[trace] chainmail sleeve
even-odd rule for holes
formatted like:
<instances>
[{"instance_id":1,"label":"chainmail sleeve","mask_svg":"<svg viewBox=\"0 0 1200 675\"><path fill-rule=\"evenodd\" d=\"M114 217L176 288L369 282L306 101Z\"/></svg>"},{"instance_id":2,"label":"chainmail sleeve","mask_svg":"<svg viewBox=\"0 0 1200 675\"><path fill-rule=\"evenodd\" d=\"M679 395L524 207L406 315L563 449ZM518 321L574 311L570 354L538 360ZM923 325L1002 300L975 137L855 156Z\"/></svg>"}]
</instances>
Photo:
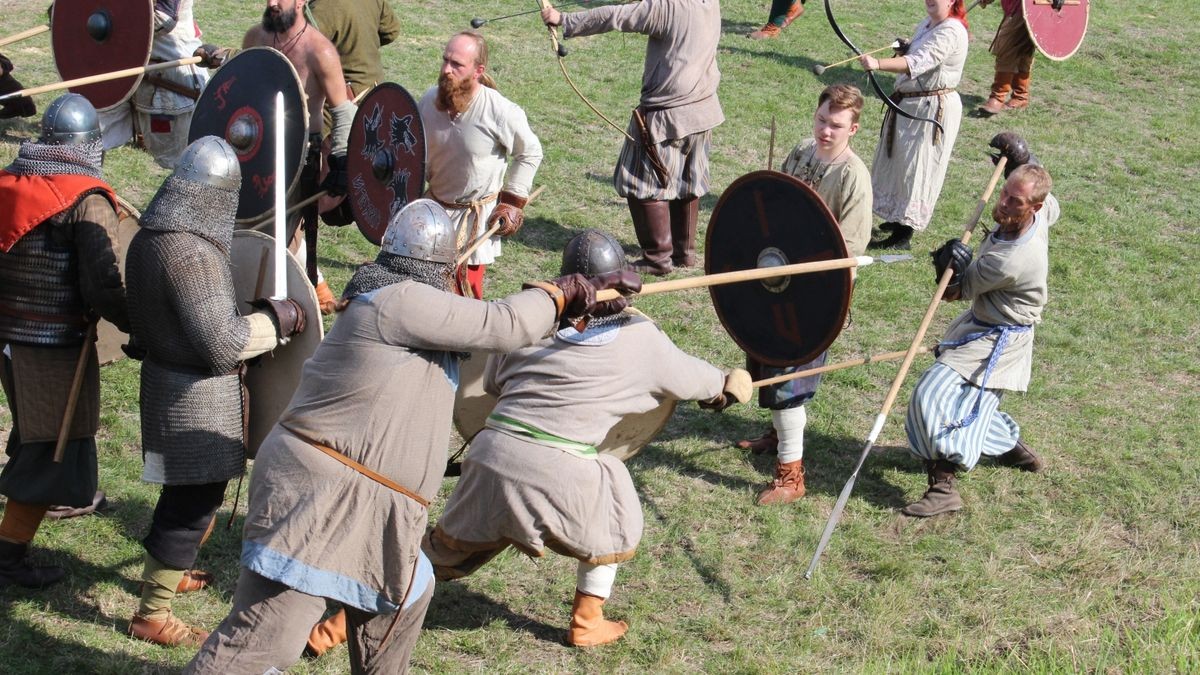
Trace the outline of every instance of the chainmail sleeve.
<instances>
[{"instance_id":1,"label":"chainmail sleeve","mask_svg":"<svg viewBox=\"0 0 1200 675\"><path fill-rule=\"evenodd\" d=\"M117 255L118 217L110 202L103 195L93 194L84 198L72 212L69 222L63 224L73 226L73 243L79 263L79 280L81 294L88 307L127 334L130 330L124 285L121 275Z\"/></svg>"},{"instance_id":2,"label":"chainmail sleeve","mask_svg":"<svg viewBox=\"0 0 1200 675\"><path fill-rule=\"evenodd\" d=\"M238 366L240 355L250 341L251 331L250 321L239 315L232 292L233 284L227 258L205 242L198 249L209 248L209 251L198 250L184 264L169 271L175 277L167 286L171 301L177 310L182 330L195 354L215 373L226 373Z\"/></svg>"}]
</instances>

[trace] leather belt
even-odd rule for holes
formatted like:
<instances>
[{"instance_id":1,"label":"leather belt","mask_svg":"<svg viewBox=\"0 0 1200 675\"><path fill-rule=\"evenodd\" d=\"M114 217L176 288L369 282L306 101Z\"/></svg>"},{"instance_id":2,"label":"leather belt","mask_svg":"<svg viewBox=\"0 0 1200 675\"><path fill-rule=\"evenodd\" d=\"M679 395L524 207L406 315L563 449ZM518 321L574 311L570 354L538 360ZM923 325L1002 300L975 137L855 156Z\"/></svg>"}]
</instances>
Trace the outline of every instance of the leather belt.
<instances>
[{"instance_id":1,"label":"leather belt","mask_svg":"<svg viewBox=\"0 0 1200 675\"><path fill-rule=\"evenodd\" d=\"M287 431L308 444L360 474L385 487L402 494L416 502L427 509L430 502L419 495L348 457L335 449L307 438L284 426Z\"/></svg>"},{"instance_id":2,"label":"leather belt","mask_svg":"<svg viewBox=\"0 0 1200 675\"><path fill-rule=\"evenodd\" d=\"M889 98L898 105L902 99L910 98L931 97L935 96L939 97L939 103L935 118L940 124L943 120L944 112L940 99L944 94L956 92L954 87L932 90L928 90L909 92L893 92ZM885 145L888 158L892 156L893 143L897 116L893 110L888 108L885 113L883 128L886 134ZM941 131L935 128L932 142L937 145L941 139Z\"/></svg>"}]
</instances>

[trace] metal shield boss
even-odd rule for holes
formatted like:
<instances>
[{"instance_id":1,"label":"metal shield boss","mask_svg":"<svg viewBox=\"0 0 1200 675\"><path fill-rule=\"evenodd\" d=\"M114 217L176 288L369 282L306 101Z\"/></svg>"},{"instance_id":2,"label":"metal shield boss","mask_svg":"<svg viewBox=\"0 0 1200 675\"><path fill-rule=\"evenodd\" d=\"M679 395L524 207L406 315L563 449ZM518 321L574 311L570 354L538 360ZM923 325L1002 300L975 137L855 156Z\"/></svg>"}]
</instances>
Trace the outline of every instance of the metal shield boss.
<instances>
[{"instance_id":1,"label":"metal shield boss","mask_svg":"<svg viewBox=\"0 0 1200 675\"><path fill-rule=\"evenodd\" d=\"M274 208L275 157L275 96L281 90L284 95L285 182L289 194L299 180L307 148L308 113L301 82L293 66L283 54L269 47L256 47L241 51L214 73L197 102L188 136L189 143L208 135L224 138L235 149L243 177L235 222L244 225L256 224L270 217Z\"/></svg>"},{"instance_id":2,"label":"metal shield boss","mask_svg":"<svg viewBox=\"0 0 1200 675\"><path fill-rule=\"evenodd\" d=\"M140 212L127 201L118 196L117 202L118 227L116 252L119 270L123 284L125 277L125 264L130 243L140 229ZM113 324L101 318L97 326L97 345L98 363L103 366L125 358L125 354L121 347L128 342L129 336L121 331Z\"/></svg>"},{"instance_id":3,"label":"metal shield boss","mask_svg":"<svg viewBox=\"0 0 1200 675\"><path fill-rule=\"evenodd\" d=\"M53 8L51 26L51 43L56 67L62 80L69 80L142 66L148 64L153 37L153 0L55 0ZM70 88L71 92L83 95L98 110L110 109L128 100L140 83L142 74Z\"/></svg>"},{"instance_id":4,"label":"metal shield boss","mask_svg":"<svg viewBox=\"0 0 1200 675\"><path fill-rule=\"evenodd\" d=\"M1035 46L1043 55L1052 60L1064 60L1072 56L1081 45L1087 30L1090 10L1090 0L1063 0L1061 8L1055 9L1053 0L1022 0L1023 16L1028 33Z\"/></svg>"},{"instance_id":5,"label":"metal shield boss","mask_svg":"<svg viewBox=\"0 0 1200 675\"><path fill-rule=\"evenodd\" d=\"M424 131L415 99L400 84L382 83L371 90L359 104L350 134L347 158L348 197L355 221L365 237L375 245L380 243L391 216L410 202L420 197L424 186L426 148Z\"/></svg>"},{"instance_id":6,"label":"metal shield boss","mask_svg":"<svg viewBox=\"0 0 1200 675\"><path fill-rule=\"evenodd\" d=\"M254 458L261 444L285 410L299 384L304 362L315 353L323 338L323 323L315 292L303 268L290 253L285 253L288 296L300 304L305 312L306 327L303 332L292 337L287 343L248 362L244 383L248 391L248 429L244 440L248 458ZM274 287L273 237L251 230L238 230L233 233L230 258L231 271L239 312L244 315L257 311L249 307L249 302L269 295Z\"/></svg>"},{"instance_id":7,"label":"metal shield boss","mask_svg":"<svg viewBox=\"0 0 1200 675\"><path fill-rule=\"evenodd\" d=\"M706 237L705 272L711 274L841 258L849 256L835 218L815 191L797 178L775 171L756 171L738 178L725 190L712 213ZM709 287L714 308L723 326L740 348L761 363L777 366L800 365L811 361L832 343L844 325L851 298L851 270L836 270Z\"/></svg>"}]
</instances>

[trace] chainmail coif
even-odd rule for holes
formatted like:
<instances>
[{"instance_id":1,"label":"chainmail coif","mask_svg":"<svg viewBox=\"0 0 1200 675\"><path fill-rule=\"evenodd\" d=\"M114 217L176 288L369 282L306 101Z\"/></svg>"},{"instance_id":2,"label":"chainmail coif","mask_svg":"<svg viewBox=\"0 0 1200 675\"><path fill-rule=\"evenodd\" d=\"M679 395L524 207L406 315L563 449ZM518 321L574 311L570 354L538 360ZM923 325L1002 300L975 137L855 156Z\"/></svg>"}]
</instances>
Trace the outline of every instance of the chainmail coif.
<instances>
[{"instance_id":1,"label":"chainmail coif","mask_svg":"<svg viewBox=\"0 0 1200 675\"><path fill-rule=\"evenodd\" d=\"M449 292L451 288L452 266L448 263L439 263L397 255L381 251L374 262L367 263L359 267L346 287L342 297L346 299L406 280L411 280L429 285L440 290Z\"/></svg>"},{"instance_id":2,"label":"chainmail coif","mask_svg":"<svg viewBox=\"0 0 1200 675\"><path fill-rule=\"evenodd\" d=\"M103 142L101 138L94 141L72 145L61 145L40 143L36 141L25 141L21 143L17 158L5 169L11 173L17 175L34 175L39 176L65 174L89 176L100 179L103 154Z\"/></svg>"},{"instance_id":3,"label":"chainmail coif","mask_svg":"<svg viewBox=\"0 0 1200 675\"><path fill-rule=\"evenodd\" d=\"M141 220L141 228L154 230L191 233L210 241L224 253L229 255L238 203L238 192L180 178L173 175L166 179L143 214Z\"/></svg>"}]
</instances>

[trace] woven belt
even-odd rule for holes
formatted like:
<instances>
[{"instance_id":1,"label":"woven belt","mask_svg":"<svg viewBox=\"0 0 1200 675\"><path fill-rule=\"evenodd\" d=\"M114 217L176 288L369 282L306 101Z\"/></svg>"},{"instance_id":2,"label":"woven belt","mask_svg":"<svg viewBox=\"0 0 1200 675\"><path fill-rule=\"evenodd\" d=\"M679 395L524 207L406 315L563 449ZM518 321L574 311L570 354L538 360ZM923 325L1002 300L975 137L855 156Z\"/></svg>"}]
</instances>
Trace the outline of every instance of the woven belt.
<instances>
[{"instance_id":1,"label":"woven belt","mask_svg":"<svg viewBox=\"0 0 1200 675\"><path fill-rule=\"evenodd\" d=\"M288 431L308 444L353 470L381 485L406 496L419 504L424 508L428 508L429 503L426 499L402 486L388 478L370 469L332 448L307 438L284 426Z\"/></svg>"},{"instance_id":2,"label":"woven belt","mask_svg":"<svg viewBox=\"0 0 1200 675\"><path fill-rule=\"evenodd\" d=\"M448 202L435 195L432 190L428 190L426 195L447 210L454 209L469 209L474 217L465 222L456 235L457 250L463 250L471 241L470 237L472 228L483 221L483 207L497 199L499 193L491 193L479 199L470 201L466 203Z\"/></svg>"},{"instance_id":3,"label":"woven belt","mask_svg":"<svg viewBox=\"0 0 1200 675\"><path fill-rule=\"evenodd\" d=\"M939 96L939 103L935 118L939 124L943 121L944 111L940 99L943 95L955 92L955 88L951 87L934 90L927 90L911 92L893 92L889 98L898 105L902 99ZM891 158L897 116L891 108L887 108L882 127L883 131L886 135L885 144L887 156ZM941 140L941 131L935 127L933 142L936 146Z\"/></svg>"}]
</instances>

